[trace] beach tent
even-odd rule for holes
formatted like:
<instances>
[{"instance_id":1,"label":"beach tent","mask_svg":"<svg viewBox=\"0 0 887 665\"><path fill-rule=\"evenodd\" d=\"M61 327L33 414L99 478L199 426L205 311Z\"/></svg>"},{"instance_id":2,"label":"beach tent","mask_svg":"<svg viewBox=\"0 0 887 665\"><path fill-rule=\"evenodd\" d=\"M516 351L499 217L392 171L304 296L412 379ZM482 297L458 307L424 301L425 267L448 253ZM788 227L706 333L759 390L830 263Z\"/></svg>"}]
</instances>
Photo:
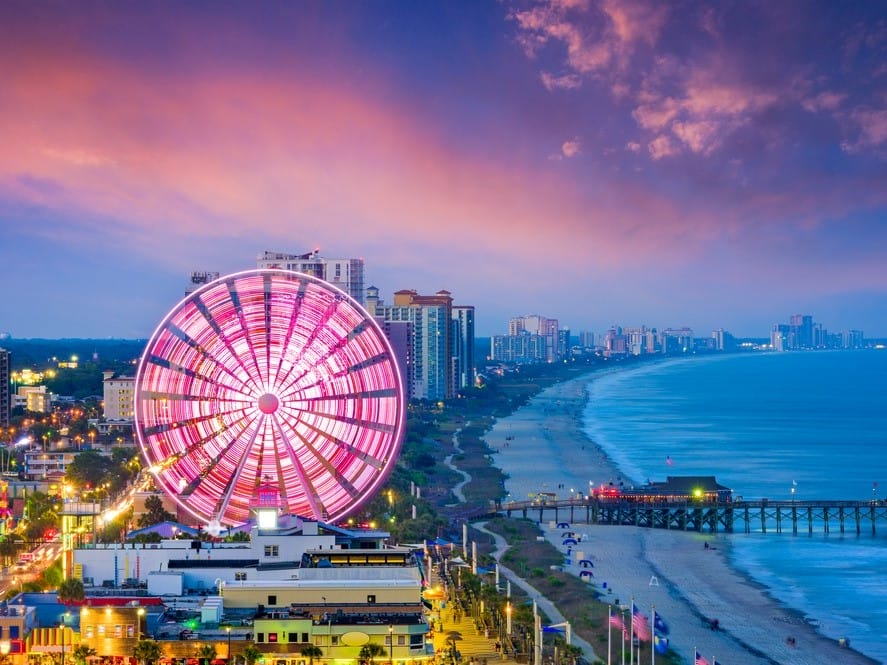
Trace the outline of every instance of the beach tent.
<instances>
[{"instance_id":1,"label":"beach tent","mask_svg":"<svg viewBox=\"0 0 887 665\"><path fill-rule=\"evenodd\" d=\"M562 545L573 545L577 544L577 540L573 538L568 538L563 540Z\"/></svg>"},{"instance_id":2,"label":"beach tent","mask_svg":"<svg viewBox=\"0 0 887 665\"><path fill-rule=\"evenodd\" d=\"M561 523L557 523L557 528L564 529L568 529L570 525L568 524L570 523L563 522L559 522Z\"/></svg>"},{"instance_id":3,"label":"beach tent","mask_svg":"<svg viewBox=\"0 0 887 665\"><path fill-rule=\"evenodd\" d=\"M593 573L591 571L587 570L584 570L580 571L579 576L580 578L589 577L593 577Z\"/></svg>"},{"instance_id":4,"label":"beach tent","mask_svg":"<svg viewBox=\"0 0 887 665\"><path fill-rule=\"evenodd\" d=\"M581 567L585 568L590 567L594 567L592 562L590 560L586 559L581 559L583 560L578 561L578 563Z\"/></svg>"}]
</instances>

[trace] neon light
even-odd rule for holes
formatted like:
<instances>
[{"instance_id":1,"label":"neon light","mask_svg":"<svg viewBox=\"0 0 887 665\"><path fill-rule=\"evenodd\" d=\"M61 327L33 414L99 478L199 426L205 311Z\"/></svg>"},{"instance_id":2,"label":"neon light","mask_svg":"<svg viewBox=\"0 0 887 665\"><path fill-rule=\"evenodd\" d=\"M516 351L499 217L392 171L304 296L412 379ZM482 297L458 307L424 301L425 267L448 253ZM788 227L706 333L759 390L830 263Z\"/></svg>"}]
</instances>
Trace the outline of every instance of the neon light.
<instances>
[{"instance_id":1,"label":"neon light","mask_svg":"<svg viewBox=\"0 0 887 665\"><path fill-rule=\"evenodd\" d=\"M179 303L157 327L141 358L136 379L135 423L139 444L157 482L178 504L204 524L216 519L228 527L246 522L255 503L259 484L276 488L281 510L313 519L340 521L371 497L389 475L401 446L404 422L403 388L391 347L378 325L359 304L334 286L308 275L278 270L254 270L229 275L205 285Z\"/></svg>"}]
</instances>

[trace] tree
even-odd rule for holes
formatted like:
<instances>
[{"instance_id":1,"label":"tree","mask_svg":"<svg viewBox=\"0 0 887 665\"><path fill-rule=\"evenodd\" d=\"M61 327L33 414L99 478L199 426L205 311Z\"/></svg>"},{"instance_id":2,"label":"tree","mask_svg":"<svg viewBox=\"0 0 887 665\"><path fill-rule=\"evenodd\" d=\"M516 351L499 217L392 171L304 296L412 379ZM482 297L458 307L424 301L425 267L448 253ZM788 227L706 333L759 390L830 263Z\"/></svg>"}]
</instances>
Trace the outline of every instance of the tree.
<instances>
[{"instance_id":1,"label":"tree","mask_svg":"<svg viewBox=\"0 0 887 665\"><path fill-rule=\"evenodd\" d=\"M262 652L253 644L247 644L242 652L242 656L246 664L247 665L254 665L258 659L262 657Z\"/></svg>"},{"instance_id":2,"label":"tree","mask_svg":"<svg viewBox=\"0 0 887 665\"><path fill-rule=\"evenodd\" d=\"M74 648L72 655L76 664L78 665L85 665L87 659L97 654L96 650L84 644L81 644Z\"/></svg>"},{"instance_id":3,"label":"tree","mask_svg":"<svg viewBox=\"0 0 887 665\"><path fill-rule=\"evenodd\" d=\"M156 641L148 639L139 639L133 650L133 657L138 660L144 665L150 665L159 659L162 653L162 649Z\"/></svg>"},{"instance_id":4,"label":"tree","mask_svg":"<svg viewBox=\"0 0 887 665\"><path fill-rule=\"evenodd\" d=\"M76 455L70 464L66 466L65 474L68 481L77 486L95 488L102 484L105 478L111 470L113 465L111 459L95 450L86 450Z\"/></svg>"},{"instance_id":5,"label":"tree","mask_svg":"<svg viewBox=\"0 0 887 665\"><path fill-rule=\"evenodd\" d=\"M215 644L205 643L198 649L197 658L206 665L208 665L217 657L217 653Z\"/></svg>"},{"instance_id":6,"label":"tree","mask_svg":"<svg viewBox=\"0 0 887 665\"><path fill-rule=\"evenodd\" d=\"M361 647L358 658L361 663L368 663L371 665L376 657L381 656L385 654L385 649L383 645L373 642L369 642Z\"/></svg>"},{"instance_id":7,"label":"tree","mask_svg":"<svg viewBox=\"0 0 887 665\"><path fill-rule=\"evenodd\" d=\"M313 665L314 658L319 658L323 656L323 651L317 646L312 644L308 644L301 649L301 655L309 658L309 665Z\"/></svg>"},{"instance_id":8,"label":"tree","mask_svg":"<svg viewBox=\"0 0 887 665\"><path fill-rule=\"evenodd\" d=\"M58 601L64 603L82 601L85 596L85 592L83 583L80 579L72 578L62 581L58 588Z\"/></svg>"},{"instance_id":9,"label":"tree","mask_svg":"<svg viewBox=\"0 0 887 665\"><path fill-rule=\"evenodd\" d=\"M158 495L152 495L145 499L145 506L146 512L141 515L138 520L139 527L146 527L161 523L165 521L175 520L175 516L170 513L164 508L162 500Z\"/></svg>"}]
</instances>

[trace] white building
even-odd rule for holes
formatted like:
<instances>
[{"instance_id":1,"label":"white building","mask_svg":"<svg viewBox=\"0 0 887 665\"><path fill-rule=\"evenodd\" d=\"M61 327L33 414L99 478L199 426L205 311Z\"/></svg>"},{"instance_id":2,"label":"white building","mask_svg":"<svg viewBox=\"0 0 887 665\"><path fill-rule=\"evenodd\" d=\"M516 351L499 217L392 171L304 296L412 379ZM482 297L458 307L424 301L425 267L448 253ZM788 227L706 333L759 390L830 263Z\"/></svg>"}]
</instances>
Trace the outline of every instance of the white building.
<instances>
[{"instance_id":1,"label":"white building","mask_svg":"<svg viewBox=\"0 0 887 665\"><path fill-rule=\"evenodd\" d=\"M110 371L104 372L103 389L104 416L107 421L127 421L131 422L134 418L134 402L135 378L130 376L120 376Z\"/></svg>"},{"instance_id":2,"label":"white building","mask_svg":"<svg viewBox=\"0 0 887 665\"><path fill-rule=\"evenodd\" d=\"M257 267L261 269L275 268L289 270L306 274L319 278L334 285L351 296L354 300L363 305L365 301L364 272L364 260L359 258L324 258L319 255L319 249L312 252L298 255L277 252L265 251L257 257Z\"/></svg>"}]
</instances>

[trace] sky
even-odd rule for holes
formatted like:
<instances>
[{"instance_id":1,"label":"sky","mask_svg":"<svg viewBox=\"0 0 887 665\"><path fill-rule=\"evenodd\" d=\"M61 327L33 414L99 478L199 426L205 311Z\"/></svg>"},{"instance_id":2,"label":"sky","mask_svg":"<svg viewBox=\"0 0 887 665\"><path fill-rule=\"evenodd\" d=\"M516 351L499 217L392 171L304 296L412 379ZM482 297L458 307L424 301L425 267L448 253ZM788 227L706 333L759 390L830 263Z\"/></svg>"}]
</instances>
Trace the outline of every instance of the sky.
<instances>
[{"instance_id":1,"label":"sky","mask_svg":"<svg viewBox=\"0 0 887 665\"><path fill-rule=\"evenodd\" d=\"M762 337L793 314L810 314L830 331L861 329L870 337L887 336L887 4L802 0L714 2L621 0L236 2L44 2L9 0L0 4L0 260L5 276L0 329L16 337L147 337L182 297L191 271L232 272L252 268L264 250L364 258L367 279L389 303L395 290L450 291L456 303L476 306L477 335L505 334L509 318L532 313L555 318L573 331L603 331L611 326L690 327L701 337L720 327L736 335Z\"/></svg>"}]
</instances>

